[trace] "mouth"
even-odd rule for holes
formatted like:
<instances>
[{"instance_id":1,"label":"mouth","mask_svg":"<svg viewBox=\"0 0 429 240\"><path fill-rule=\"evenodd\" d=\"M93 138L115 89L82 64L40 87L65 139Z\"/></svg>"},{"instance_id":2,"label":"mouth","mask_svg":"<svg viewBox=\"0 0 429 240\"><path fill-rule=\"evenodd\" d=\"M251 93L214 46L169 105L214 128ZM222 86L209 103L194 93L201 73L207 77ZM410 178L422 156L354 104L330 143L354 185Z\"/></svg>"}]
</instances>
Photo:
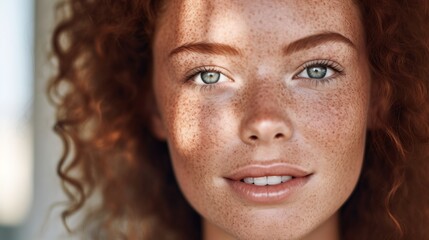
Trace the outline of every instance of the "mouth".
<instances>
[{"instance_id":1,"label":"mouth","mask_svg":"<svg viewBox=\"0 0 429 240\"><path fill-rule=\"evenodd\" d=\"M294 165L279 163L281 164L267 165L250 165L239 169L226 177L225 178L227 181L233 194L242 200L249 203L268 204L280 203L286 201L303 190L305 185L310 179L313 173Z\"/></svg>"}]
</instances>

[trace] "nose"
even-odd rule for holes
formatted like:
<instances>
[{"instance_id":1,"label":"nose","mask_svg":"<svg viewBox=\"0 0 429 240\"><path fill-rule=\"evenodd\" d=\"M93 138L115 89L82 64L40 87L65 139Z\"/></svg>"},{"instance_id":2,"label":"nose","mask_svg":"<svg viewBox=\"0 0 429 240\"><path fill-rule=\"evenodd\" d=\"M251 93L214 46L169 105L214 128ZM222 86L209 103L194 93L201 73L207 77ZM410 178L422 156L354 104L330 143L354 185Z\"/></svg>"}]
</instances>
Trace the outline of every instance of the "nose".
<instances>
[{"instance_id":1,"label":"nose","mask_svg":"<svg viewBox=\"0 0 429 240\"><path fill-rule=\"evenodd\" d=\"M248 144L266 143L270 143L280 141L285 141L291 138L292 134L292 128L288 123L286 119L282 119L281 116L278 116L274 113L264 113L266 114L261 114L250 116L242 122L241 133L240 133L242 141Z\"/></svg>"},{"instance_id":2,"label":"nose","mask_svg":"<svg viewBox=\"0 0 429 240\"><path fill-rule=\"evenodd\" d=\"M249 104L245 108L246 110L242 119L240 129L240 139L247 144L269 144L274 142L287 141L292 137L293 131L292 125L288 115L287 99L283 99L277 94L272 91L264 91L251 95L250 101L245 101Z\"/></svg>"}]
</instances>

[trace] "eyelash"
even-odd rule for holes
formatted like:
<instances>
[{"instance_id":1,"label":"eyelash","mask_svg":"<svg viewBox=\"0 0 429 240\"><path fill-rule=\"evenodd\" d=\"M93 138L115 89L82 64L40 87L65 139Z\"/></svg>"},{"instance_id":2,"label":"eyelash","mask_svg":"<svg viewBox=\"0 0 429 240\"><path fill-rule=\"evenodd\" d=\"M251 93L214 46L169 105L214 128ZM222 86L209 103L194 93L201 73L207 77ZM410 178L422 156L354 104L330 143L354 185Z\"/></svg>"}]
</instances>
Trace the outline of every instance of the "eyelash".
<instances>
[{"instance_id":1,"label":"eyelash","mask_svg":"<svg viewBox=\"0 0 429 240\"><path fill-rule=\"evenodd\" d=\"M334 61L327 59L324 59L320 60L314 60L307 62L303 65L300 68L297 74L295 74L293 78L295 79L299 79L298 75L300 74L308 68L315 67L324 67L332 69L335 72L333 76L326 78L321 79L307 78L300 78L302 79L310 81L316 85L321 84L325 84L338 77L338 75L344 75L344 69L341 65Z\"/></svg>"}]
</instances>

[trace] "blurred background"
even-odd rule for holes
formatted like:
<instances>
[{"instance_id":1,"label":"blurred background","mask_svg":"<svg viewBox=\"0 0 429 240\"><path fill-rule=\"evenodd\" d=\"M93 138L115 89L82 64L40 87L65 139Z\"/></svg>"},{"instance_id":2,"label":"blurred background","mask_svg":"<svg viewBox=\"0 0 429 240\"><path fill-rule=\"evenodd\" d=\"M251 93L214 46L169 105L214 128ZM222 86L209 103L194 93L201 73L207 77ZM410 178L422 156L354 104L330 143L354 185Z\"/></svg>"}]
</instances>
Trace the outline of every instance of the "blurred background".
<instances>
[{"instance_id":1,"label":"blurred background","mask_svg":"<svg viewBox=\"0 0 429 240\"><path fill-rule=\"evenodd\" d=\"M54 112L46 97L46 82L54 72L52 62L49 58L50 40L54 19L54 0L0 0L0 240L68 239L60 217L61 208L53 205L64 200L59 181L56 175L56 165L61 152L61 144L58 137L53 133L52 128L54 121Z\"/></svg>"}]
</instances>

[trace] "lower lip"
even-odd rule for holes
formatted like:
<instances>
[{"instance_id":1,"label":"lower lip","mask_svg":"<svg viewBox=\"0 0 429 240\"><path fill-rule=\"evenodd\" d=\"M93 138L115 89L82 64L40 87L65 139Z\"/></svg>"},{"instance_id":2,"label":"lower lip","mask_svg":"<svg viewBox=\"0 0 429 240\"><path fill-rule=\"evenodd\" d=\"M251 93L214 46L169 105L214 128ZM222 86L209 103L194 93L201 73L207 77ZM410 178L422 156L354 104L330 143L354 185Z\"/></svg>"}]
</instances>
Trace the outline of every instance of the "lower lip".
<instances>
[{"instance_id":1,"label":"lower lip","mask_svg":"<svg viewBox=\"0 0 429 240\"><path fill-rule=\"evenodd\" d=\"M283 202L287 200L291 195L298 191L309 181L310 175L309 176L303 177L294 178L286 182L275 185L258 186L253 184L248 184L240 181L228 180L228 182L231 188L238 196L246 201L254 203L267 204L273 204Z\"/></svg>"}]
</instances>

